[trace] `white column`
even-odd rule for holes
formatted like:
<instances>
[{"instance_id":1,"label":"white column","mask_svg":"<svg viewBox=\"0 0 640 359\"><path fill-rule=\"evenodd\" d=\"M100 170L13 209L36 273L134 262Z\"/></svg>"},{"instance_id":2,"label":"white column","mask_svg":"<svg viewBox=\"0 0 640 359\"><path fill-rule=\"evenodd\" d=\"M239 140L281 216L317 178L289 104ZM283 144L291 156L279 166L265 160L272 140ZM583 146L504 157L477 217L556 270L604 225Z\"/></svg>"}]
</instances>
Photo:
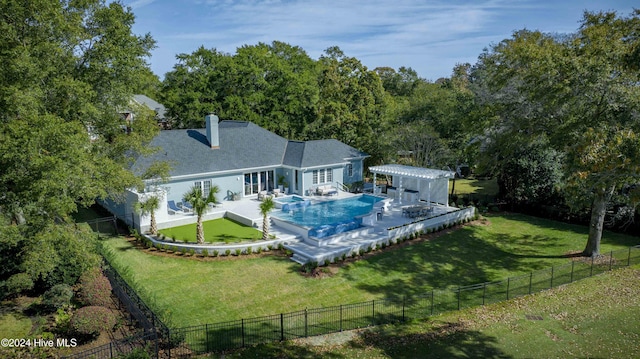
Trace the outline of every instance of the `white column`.
<instances>
[{"instance_id":1,"label":"white column","mask_svg":"<svg viewBox=\"0 0 640 359\"><path fill-rule=\"evenodd\" d=\"M397 192L399 196L399 204L402 204L402 194L403 196L402 189L402 176L400 176L399 179L399 183L398 187Z\"/></svg>"},{"instance_id":2,"label":"white column","mask_svg":"<svg viewBox=\"0 0 640 359\"><path fill-rule=\"evenodd\" d=\"M428 205L431 205L431 185L432 181L430 179L428 182L428 192L427 199Z\"/></svg>"},{"instance_id":3,"label":"white column","mask_svg":"<svg viewBox=\"0 0 640 359\"><path fill-rule=\"evenodd\" d=\"M376 177L376 173L373 173L373 193L374 195L377 194Z\"/></svg>"}]
</instances>

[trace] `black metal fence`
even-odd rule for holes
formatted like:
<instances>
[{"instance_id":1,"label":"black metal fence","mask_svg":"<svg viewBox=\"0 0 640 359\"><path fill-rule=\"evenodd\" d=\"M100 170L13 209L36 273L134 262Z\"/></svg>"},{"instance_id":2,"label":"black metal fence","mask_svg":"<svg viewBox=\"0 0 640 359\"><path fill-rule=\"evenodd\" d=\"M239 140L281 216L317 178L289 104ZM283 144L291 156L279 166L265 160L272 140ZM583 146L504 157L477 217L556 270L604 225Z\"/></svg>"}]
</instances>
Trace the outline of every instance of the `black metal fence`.
<instances>
[{"instance_id":1,"label":"black metal fence","mask_svg":"<svg viewBox=\"0 0 640 359\"><path fill-rule=\"evenodd\" d=\"M119 340L115 341L75 354L64 357L64 359L85 359L120 358L136 351L144 351L152 357L157 358L159 353L158 340L156 333L138 333L138 334Z\"/></svg>"},{"instance_id":2,"label":"black metal fence","mask_svg":"<svg viewBox=\"0 0 640 359\"><path fill-rule=\"evenodd\" d=\"M93 219L83 222L90 226L91 229L99 235L116 235L118 232L117 219L115 216L107 217Z\"/></svg>"},{"instance_id":3,"label":"black metal fence","mask_svg":"<svg viewBox=\"0 0 640 359\"><path fill-rule=\"evenodd\" d=\"M422 295L395 300L384 299L338 306L310 309L255 318L180 328L170 329L173 346L171 353L180 357L239 348L259 344L325 334L377 325L401 322L414 319L422 319L436 314L503 301L566 284L614 269L640 263L640 246L609 252L598 259L576 258L567 264L556 266L500 281L484 283L443 290L433 290Z\"/></svg>"}]
</instances>

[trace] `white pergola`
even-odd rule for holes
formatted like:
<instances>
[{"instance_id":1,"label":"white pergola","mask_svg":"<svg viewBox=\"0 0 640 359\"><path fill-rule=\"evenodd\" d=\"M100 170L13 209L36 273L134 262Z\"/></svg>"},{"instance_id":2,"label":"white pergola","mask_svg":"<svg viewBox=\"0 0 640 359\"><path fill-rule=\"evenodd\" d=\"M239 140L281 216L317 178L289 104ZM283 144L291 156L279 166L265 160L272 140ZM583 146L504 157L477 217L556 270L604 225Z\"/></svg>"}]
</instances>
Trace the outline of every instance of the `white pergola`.
<instances>
[{"instance_id":1,"label":"white pergola","mask_svg":"<svg viewBox=\"0 0 640 359\"><path fill-rule=\"evenodd\" d=\"M416 181L420 197L422 197L422 183L426 183L427 197L427 202L431 204L431 196L432 184L436 181L446 181L445 196L445 204L448 204L448 179L453 178L455 174L453 171L449 171L425 168L394 164L369 167L369 169L373 174L373 193L377 194L376 174L390 175L398 178L399 203L402 204L403 183L403 179L413 179Z\"/></svg>"}]
</instances>

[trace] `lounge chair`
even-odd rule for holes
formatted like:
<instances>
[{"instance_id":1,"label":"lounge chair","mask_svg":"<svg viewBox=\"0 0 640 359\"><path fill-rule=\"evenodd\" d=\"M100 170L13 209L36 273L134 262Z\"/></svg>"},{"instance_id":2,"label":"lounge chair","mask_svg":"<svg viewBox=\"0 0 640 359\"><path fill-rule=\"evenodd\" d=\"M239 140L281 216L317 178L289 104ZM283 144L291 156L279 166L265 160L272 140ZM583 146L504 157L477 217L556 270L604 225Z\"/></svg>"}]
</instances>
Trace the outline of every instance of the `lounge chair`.
<instances>
[{"instance_id":1,"label":"lounge chair","mask_svg":"<svg viewBox=\"0 0 640 359\"><path fill-rule=\"evenodd\" d=\"M175 201L171 200L167 202L168 206L168 209L173 212L175 213L173 214L180 212L184 212L184 210L178 206L176 205Z\"/></svg>"},{"instance_id":2,"label":"lounge chair","mask_svg":"<svg viewBox=\"0 0 640 359\"><path fill-rule=\"evenodd\" d=\"M182 207L185 212L193 212L193 207L189 202L185 201L182 203Z\"/></svg>"}]
</instances>

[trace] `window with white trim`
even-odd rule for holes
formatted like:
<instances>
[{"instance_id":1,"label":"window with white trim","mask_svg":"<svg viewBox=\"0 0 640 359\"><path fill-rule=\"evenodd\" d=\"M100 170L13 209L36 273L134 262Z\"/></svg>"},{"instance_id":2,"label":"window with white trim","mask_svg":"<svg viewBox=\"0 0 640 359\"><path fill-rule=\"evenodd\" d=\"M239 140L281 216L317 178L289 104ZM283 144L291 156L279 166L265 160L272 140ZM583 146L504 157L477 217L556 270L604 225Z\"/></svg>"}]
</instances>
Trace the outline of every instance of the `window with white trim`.
<instances>
[{"instance_id":1,"label":"window with white trim","mask_svg":"<svg viewBox=\"0 0 640 359\"><path fill-rule=\"evenodd\" d=\"M347 171L347 176L349 177L353 177L353 164L349 163L346 167Z\"/></svg>"},{"instance_id":2,"label":"window with white trim","mask_svg":"<svg viewBox=\"0 0 640 359\"><path fill-rule=\"evenodd\" d=\"M325 168L327 169L313 170L312 177L312 184L320 184L329 183L333 182L333 176L332 169L330 168Z\"/></svg>"},{"instance_id":3,"label":"window with white trim","mask_svg":"<svg viewBox=\"0 0 640 359\"><path fill-rule=\"evenodd\" d=\"M194 186L201 189L204 198L208 196L211 189L212 184L211 180L206 180L202 181L196 181L194 182Z\"/></svg>"}]
</instances>

